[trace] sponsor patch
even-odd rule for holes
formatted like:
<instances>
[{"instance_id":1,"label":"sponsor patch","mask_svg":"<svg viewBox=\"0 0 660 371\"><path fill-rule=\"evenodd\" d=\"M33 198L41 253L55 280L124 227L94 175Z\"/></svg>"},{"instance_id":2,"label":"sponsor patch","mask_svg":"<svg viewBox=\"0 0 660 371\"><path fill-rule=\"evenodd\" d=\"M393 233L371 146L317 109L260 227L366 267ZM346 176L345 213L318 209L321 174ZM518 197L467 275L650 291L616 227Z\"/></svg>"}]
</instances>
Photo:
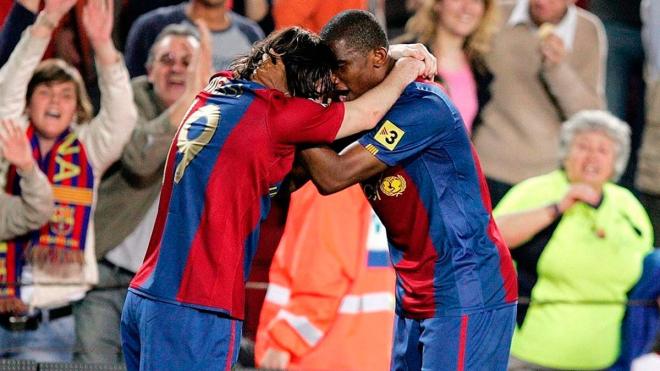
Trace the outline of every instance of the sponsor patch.
<instances>
[{"instance_id":1,"label":"sponsor patch","mask_svg":"<svg viewBox=\"0 0 660 371\"><path fill-rule=\"evenodd\" d=\"M392 121L386 120L375 135L374 139L385 147L391 151L394 150L402 138L405 134L405 131L396 126Z\"/></svg>"}]
</instances>

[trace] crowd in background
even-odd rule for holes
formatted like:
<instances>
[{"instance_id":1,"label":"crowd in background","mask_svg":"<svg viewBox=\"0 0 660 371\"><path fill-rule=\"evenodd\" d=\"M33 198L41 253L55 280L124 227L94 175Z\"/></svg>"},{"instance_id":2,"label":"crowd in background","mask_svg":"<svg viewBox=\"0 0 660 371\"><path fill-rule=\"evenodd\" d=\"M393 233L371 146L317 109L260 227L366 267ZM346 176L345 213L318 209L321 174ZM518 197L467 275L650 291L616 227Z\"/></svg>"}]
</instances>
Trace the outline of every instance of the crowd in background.
<instances>
[{"instance_id":1,"label":"crowd in background","mask_svg":"<svg viewBox=\"0 0 660 371\"><path fill-rule=\"evenodd\" d=\"M0 353L1 357L69 362L122 363L119 322L129 282L141 264L155 219L168 148L191 102L215 71L223 70L272 30L296 25L318 32L333 15L350 8L371 10L387 29L392 43L423 43L439 62L436 80L458 108L487 178L496 220L517 264L520 298L510 369L628 369L635 358L650 352L637 363L659 362L657 335L659 331L660 259L654 247L660 237L660 4L656 1L574 0L313 0L153 0L19 0L0 3L0 149L0 281ZM293 195L278 195L261 233L259 248L248 281L242 364L253 367L256 340L256 364L265 367L386 368L391 324L394 298L383 294L394 285L385 254L384 231L357 190L349 189L328 202L309 186ZM371 293L393 304L374 310L380 317L356 321L361 311L351 309L351 299ZM310 322L318 341L307 341L298 327L281 321L285 312ZM370 350L350 358L356 348L380 331ZM268 358L272 348L290 354L287 360Z\"/></svg>"}]
</instances>

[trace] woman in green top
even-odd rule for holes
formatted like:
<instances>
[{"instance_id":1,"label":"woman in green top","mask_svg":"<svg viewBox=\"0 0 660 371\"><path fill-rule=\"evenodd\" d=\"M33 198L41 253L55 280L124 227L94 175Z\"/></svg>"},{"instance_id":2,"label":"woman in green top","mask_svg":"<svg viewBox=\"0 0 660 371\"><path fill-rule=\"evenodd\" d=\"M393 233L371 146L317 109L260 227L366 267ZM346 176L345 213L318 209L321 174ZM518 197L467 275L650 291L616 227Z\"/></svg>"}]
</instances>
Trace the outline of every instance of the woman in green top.
<instances>
[{"instance_id":1,"label":"woman in green top","mask_svg":"<svg viewBox=\"0 0 660 371\"><path fill-rule=\"evenodd\" d=\"M603 369L611 365L618 355L621 323L625 309L626 294L640 277L643 257L652 249L652 228L645 210L629 191L614 184L625 168L630 150L630 130L628 125L604 111L582 111L563 124L560 136L560 170L524 181L510 190L495 210L496 221L517 265L520 296L530 298L529 304L521 302L518 308L518 325L513 341L509 369L514 370L543 370L548 369L581 370Z\"/></svg>"}]
</instances>

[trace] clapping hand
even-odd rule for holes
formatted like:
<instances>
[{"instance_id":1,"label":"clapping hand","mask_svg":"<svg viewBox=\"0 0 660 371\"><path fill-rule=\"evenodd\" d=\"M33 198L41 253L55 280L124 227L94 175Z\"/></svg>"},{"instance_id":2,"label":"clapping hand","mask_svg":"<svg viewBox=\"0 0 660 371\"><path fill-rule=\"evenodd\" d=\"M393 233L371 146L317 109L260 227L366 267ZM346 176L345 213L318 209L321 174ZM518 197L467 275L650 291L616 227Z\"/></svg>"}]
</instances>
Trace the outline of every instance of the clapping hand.
<instances>
[{"instance_id":1,"label":"clapping hand","mask_svg":"<svg viewBox=\"0 0 660 371\"><path fill-rule=\"evenodd\" d=\"M114 4L113 0L89 0L83 9L82 20L84 28L98 59L101 64L111 64L117 61L119 55L115 48L111 37L114 19Z\"/></svg>"},{"instance_id":2,"label":"clapping hand","mask_svg":"<svg viewBox=\"0 0 660 371\"><path fill-rule=\"evenodd\" d=\"M4 297L0 299L0 314L23 314L28 311L28 307L23 301L18 298L14 297Z\"/></svg>"},{"instance_id":3,"label":"clapping hand","mask_svg":"<svg viewBox=\"0 0 660 371\"><path fill-rule=\"evenodd\" d=\"M2 119L0 122L0 153L7 161L18 169L24 172L30 171L33 167L35 162L32 153L32 148L24 132L13 120L7 119Z\"/></svg>"},{"instance_id":4,"label":"clapping hand","mask_svg":"<svg viewBox=\"0 0 660 371\"><path fill-rule=\"evenodd\" d=\"M186 88L192 93L196 95L207 84L212 72L212 47L211 34L209 28L203 20L197 20L196 23L200 36L200 44L198 49L194 51L194 54L192 60L187 69L187 75Z\"/></svg>"},{"instance_id":5,"label":"clapping hand","mask_svg":"<svg viewBox=\"0 0 660 371\"><path fill-rule=\"evenodd\" d=\"M583 202L588 204L592 206L596 206L600 202L601 194L597 191L591 186L583 183L578 183L570 185L571 186L562 199L558 204L559 211L563 213L577 202Z\"/></svg>"},{"instance_id":6,"label":"clapping hand","mask_svg":"<svg viewBox=\"0 0 660 371\"><path fill-rule=\"evenodd\" d=\"M33 35L39 37L50 37L54 29L57 27L61 20L77 2L77 0L46 0L43 11L40 12L34 24L32 32ZM34 6L36 4L26 4ZM38 9L38 3L35 8Z\"/></svg>"},{"instance_id":7,"label":"clapping hand","mask_svg":"<svg viewBox=\"0 0 660 371\"><path fill-rule=\"evenodd\" d=\"M54 22L56 25L60 21L63 16L68 13L71 8L76 4L77 0L45 0L44 13L48 15L50 21Z\"/></svg>"}]
</instances>

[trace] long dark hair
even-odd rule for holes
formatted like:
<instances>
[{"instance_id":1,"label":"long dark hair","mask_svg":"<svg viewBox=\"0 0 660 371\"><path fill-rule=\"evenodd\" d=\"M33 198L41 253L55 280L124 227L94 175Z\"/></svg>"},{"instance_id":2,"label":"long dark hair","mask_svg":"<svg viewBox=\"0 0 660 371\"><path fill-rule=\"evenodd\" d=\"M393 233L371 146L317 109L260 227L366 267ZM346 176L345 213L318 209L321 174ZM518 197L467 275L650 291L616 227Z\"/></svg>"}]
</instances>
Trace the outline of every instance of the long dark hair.
<instances>
[{"instance_id":1,"label":"long dark hair","mask_svg":"<svg viewBox=\"0 0 660 371\"><path fill-rule=\"evenodd\" d=\"M337 62L333 52L318 36L306 30L296 27L290 27L270 34L268 37L254 45L249 55L238 58L231 64L230 68L239 79L250 79L266 56L275 64L278 57L284 62L289 93L294 96L305 97L314 99L325 98L333 91L332 72L337 66Z\"/></svg>"}]
</instances>

